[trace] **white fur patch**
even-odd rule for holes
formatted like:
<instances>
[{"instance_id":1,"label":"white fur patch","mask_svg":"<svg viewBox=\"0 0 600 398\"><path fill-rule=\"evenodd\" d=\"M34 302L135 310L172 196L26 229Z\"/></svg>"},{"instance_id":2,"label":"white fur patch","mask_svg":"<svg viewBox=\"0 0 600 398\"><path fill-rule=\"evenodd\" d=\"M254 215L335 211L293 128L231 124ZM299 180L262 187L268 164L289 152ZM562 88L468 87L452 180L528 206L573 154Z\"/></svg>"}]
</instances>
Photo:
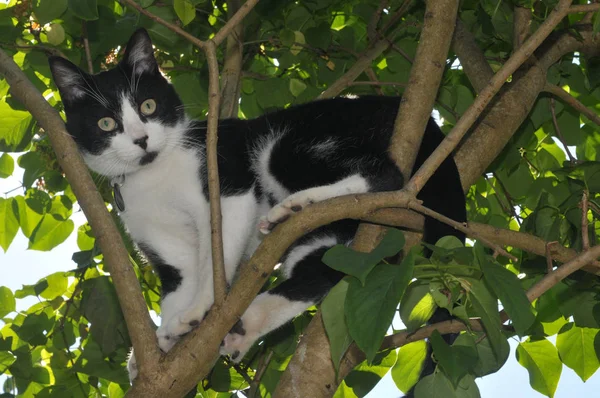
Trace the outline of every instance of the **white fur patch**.
<instances>
[{"instance_id":1,"label":"white fur patch","mask_svg":"<svg viewBox=\"0 0 600 398\"><path fill-rule=\"evenodd\" d=\"M266 292L258 295L241 318L245 334L243 335L232 333L228 334L223 341L224 345L221 349L221 353L225 355L230 355L239 352L234 361L238 362L241 360L257 339L269 332L281 326L308 308L314 302L291 301L284 297Z\"/></svg>"},{"instance_id":2,"label":"white fur patch","mask_svg":"<svg viewBox=\"0 0 600 398\"><path fill-rule=\"evenodd\" d=\"M327 236L323 236L293 248L287 256L281 267L281 271L286 278L290 278L295 265L309 254L318 249L324 247L331 247L339 243L335 237Z\"/></svg>"},{"instance_id":3,"label":"white fur patch","mask_svg":"<svg viewBox=\"0 0 600 398\"><path fill-rule=\"evenodd\" d=\"M253 165L255 173L258 175L262 185L265 190L273 194L277 198L284 198L290 194L288 190L279 183L269 170L269 164L273 147L285 132L275 132L273 129L270 135L269 135L259 143L258 148L253 154Z\"/></svg>"}]
</instances>

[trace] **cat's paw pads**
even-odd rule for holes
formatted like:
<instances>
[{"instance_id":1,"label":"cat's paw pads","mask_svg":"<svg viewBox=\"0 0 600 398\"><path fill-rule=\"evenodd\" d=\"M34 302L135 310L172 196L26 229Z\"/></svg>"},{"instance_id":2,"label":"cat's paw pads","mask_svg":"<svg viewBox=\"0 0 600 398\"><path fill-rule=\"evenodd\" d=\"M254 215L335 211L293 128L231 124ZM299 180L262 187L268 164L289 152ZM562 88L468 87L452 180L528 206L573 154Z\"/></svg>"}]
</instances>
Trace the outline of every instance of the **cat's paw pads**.
<instances>
[{"instance_id":1,"label":"cat's paw pads","mask_svg":"<svg viewBox=\"0 0 600 398\"><path fill-rule=\"evenodd\" d=\"M221 345L220 351L221 355L228 355L234 363L239 363L245 355L252 346L254 340L243 327L243 323L240 319L234 326L226 336Z\"/></svg>"},{"instance_id":2,"label":"cat's paw pads","mask_svg":"<svg viewBox=\"0 0 600 398\"><path fill-rule=\"evenodd\" d=\"M283 222L289 218L291 214L301 211L305 207L314 202L308 195L298 195L291 195L282 202L274 206L265 217L261 217L259 224L259 229L261 233L266 234L270 233L273 228L278 224Z\"/></svg>"}]
</instances>

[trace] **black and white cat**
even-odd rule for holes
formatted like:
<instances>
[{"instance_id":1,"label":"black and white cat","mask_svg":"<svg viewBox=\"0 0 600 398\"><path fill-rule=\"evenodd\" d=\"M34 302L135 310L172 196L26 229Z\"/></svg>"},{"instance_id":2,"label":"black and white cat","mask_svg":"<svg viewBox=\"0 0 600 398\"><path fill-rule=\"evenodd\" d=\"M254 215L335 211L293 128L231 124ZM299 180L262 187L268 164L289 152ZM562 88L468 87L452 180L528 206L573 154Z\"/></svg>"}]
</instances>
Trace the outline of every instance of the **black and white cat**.
<instances>
[{"instance_id":1,"label":"black and white cat","mask_svg":"<svg viewBox=\"0 0 600 398\"><path fill-rule=\"evenodd\" d=\"M113 179L118 188L115 194L121 217L133 239L153 264L162 282L162 321L157 333L159 345L166 353L180 337L198 325L213 303L213 286L205 146L206 122L191 121L185 116L182 104L174 89L160 73L147 32L139 29L130 39L123 59L117 68L91 76L64 58L50 58L50 66L61 95L67 117L67 129L76 141L85 160L91 169ZM357 99L339 98L308 103L268 114L253 120L222 120L219 125L218 155L220 178L225 264L228 283L232 282L238 265L250 256L260 242L261 233L267 233L276 224L311 203L346 194L396 190L403 186L402 177L387 151L400 99L389 97L366 97ZM281 270L286 280L275 288L256 297L237 326L224 340L222 352L239 361L259 337L282 325L320 300L344 275L322 264L321 257L332 245L350 243L358 224L353 220L345 220L322 227L301 238L282 258ZM464 198L455 164L450 158L440 168L419 195L425 205L459 221L466 220ZM430 119L417 161L419 166L444 137L436 124ZM434 242L441 236L458 233L451 228L431 220L426 220L426 241ZM133 360L129 366L132 379L137 373Z\"/></svg>"}]
</instances>

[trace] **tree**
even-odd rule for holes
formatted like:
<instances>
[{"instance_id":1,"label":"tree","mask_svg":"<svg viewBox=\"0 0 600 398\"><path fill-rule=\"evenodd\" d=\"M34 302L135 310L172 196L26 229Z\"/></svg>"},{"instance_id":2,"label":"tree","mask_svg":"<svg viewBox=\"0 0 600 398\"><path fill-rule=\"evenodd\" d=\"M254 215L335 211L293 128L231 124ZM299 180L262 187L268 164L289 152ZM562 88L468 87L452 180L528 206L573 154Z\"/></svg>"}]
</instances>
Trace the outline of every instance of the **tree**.
<instances>
[{"instance_id":1,"label":"tree","mask_svg":"<svg viewBox=\"0 0 600 398\"><path fill-rule=\"evenodd\" d=\"M50 251L75 231L70 216L77 201L90 222L77 230L80 251L73 254L76 269L52 275L16 291L0 286L0 369L8 375L3 387L7 396L123 396L217 396L236 389L249 396L309 397L362 396L391 368L399 388L405 391L413 385L426 353L423 339L430 338L438 365L436 373L417 384L416 396L478 396L474 378L497 371L508 357L507 337L521 336L517 359L529 372L532 387L548 397L554 394L563 364L571 368L585 381L600 367L596 341L600 338L598 245L600 180L598 117L600 54L598 3L561 0L484 0L412 2L338 0L215 2L204 0L12 0L0 6L0 117L0 177L10 176L15 169L13 152L23 152L16 161L24 169L23 194L0 199L0 245L6 251L19 229L30 241L30 249ZM203 118L208 110L211 139L216 139L216 117L256 117L268 109L343 94L404 95L390 152L407 178L431 107L438 111L448 138L401 191L337 198L313 205L288 220L267 237L227 294L220 267L215 267L217 301L203 323L164 357L157 349L148 308L160 313L158 281L149 264L138 255L106 206L112 200L107 181L91 179L60 119L61 102L45 59L48 54L65 56L94 72L113 66L127 37L140 25L147 28L155 42L157 59L194 117ZM262 286L277 282L272 268L286 248L305 231L341 218L355 218L371 222L362 225L351 249L333 248L324 261L350 274L328 296L318 311L312 310L263 340L239 366L217 356L219 343ZM467 197L469 225L453 224L472 239L467 247L448 237L438 242L429 261L413 251L424 216L441 218L413 198L440 162L453 151ZM141 373L130 389L124 365L129 345L134 344ZM458 320L425 324L437 306L449 309ZM382 337L397 310L409 330ZM40 303L15 314L15 298L38 296ZM373 315L373 305L385 308L368 328L356 317ZM382 259L403 249L405 254L400 267L387 264ZM463 331L451 347L439 335ZM409 228L403 235L372 223ZM388 281L385 292L372 288L381 280ZM215 234L212 248L218 254L219 236ZM217 228L219 209L215 208L212 223ZM555 346L545 338L558 334Z\"/></svg>"}]
</instances>

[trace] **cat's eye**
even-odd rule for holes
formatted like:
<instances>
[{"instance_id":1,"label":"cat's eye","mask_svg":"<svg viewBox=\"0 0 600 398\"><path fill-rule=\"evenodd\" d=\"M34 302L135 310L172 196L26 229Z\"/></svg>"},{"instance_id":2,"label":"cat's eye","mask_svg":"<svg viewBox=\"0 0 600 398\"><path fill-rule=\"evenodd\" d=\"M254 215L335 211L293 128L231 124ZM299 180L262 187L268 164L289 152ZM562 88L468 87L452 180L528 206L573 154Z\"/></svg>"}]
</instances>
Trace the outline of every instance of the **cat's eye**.
<instances>
[{"instance_id":1,"label":"cat's eye","mask_svg":"<svg viewBox=\"0 0 600 398\"><path fill-rule=\"evenodd\" d=\"M154 99L147 99L141 104L140 108L140 112L144 115L149 116L147 115L151 115L156 111L157 105Z\"/></svg>"},{"instance_id":2,"label":"cat's eye","mask_svg":"<svg viewBox=\"0 0 600 398\"><path fill-rule=\"evenodd\" d=\"M102 130L108 132L113 131L116 127L116 123L114 119L110 117L105 117L98 120L98 127Z\"/></svg>"}]
</instances>

